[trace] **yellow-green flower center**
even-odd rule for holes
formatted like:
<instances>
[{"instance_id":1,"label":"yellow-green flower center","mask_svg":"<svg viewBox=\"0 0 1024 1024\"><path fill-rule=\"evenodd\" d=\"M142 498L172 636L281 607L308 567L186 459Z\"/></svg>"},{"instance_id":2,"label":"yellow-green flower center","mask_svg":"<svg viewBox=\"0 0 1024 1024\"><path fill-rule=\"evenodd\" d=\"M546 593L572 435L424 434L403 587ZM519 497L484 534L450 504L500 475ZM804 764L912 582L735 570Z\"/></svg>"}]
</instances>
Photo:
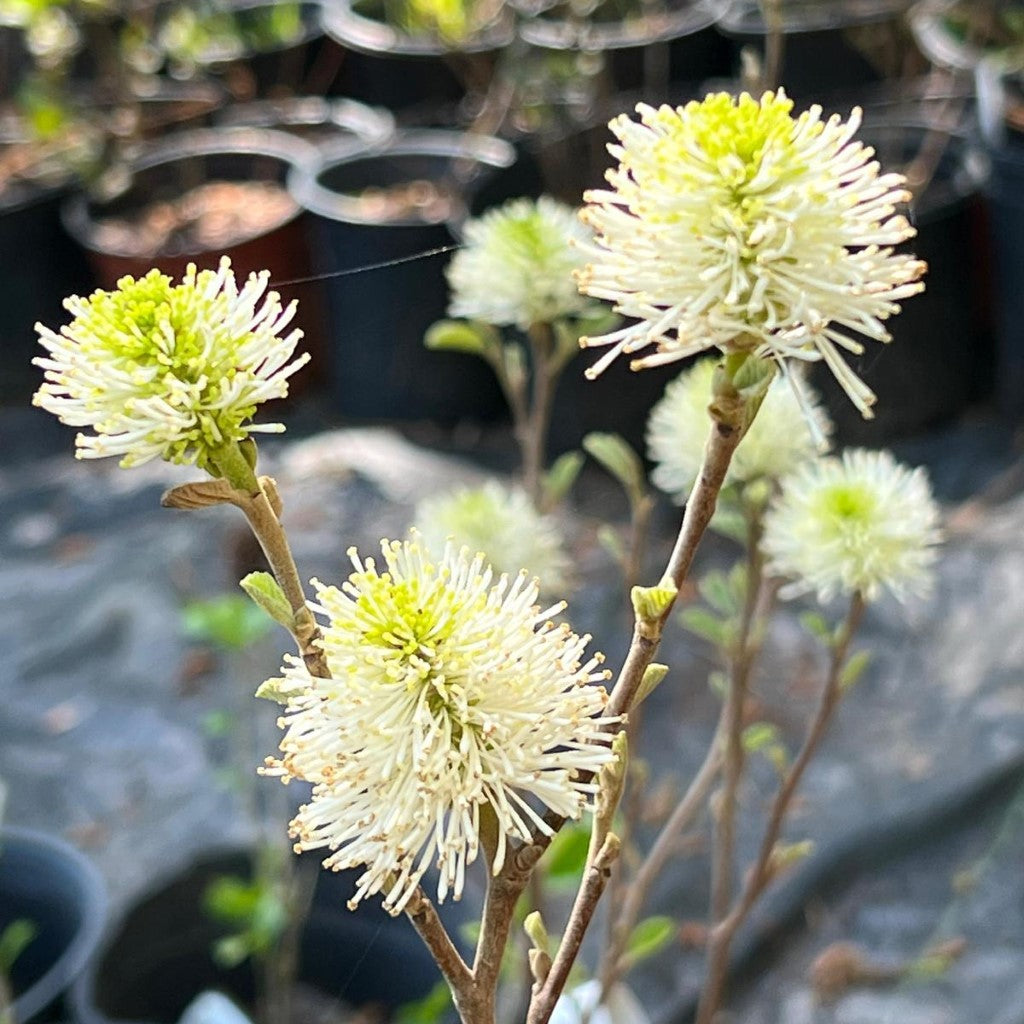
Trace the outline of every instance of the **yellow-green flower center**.
<instances>
[{"instance_id":1,"label":"yellow-green flower center","mask_svg":"<svg viewBox=\"0 0 1024 1024\"><path fill-rule=\"evenodd\" d=\"M877 500L875 495L868 489L855 484L843 482L822 490L820 497L820 513L824 522L832 524L836 536L845 536L859 528L869 528L876 519Z\"/></svg>"}]
</instances>

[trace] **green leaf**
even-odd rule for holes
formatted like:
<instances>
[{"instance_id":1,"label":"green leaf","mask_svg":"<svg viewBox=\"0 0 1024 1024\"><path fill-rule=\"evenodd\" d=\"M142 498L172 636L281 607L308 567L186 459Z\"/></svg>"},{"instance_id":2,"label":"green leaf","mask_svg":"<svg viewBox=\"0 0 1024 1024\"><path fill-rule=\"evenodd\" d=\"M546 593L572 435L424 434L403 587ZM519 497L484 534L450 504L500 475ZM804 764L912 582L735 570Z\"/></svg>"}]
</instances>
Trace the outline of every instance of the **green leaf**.
<instances>
[{"instance_id":1,"label":"green leaf","mask_svg":"<svg viewBox=\"0 0 1024 1024\"><path fill-rule=\"evenodd\" d=\"M808 839L790 843L780 842L776 844L771 853L769 864L771 876L775 878L799 864L813 854L815 847L814 841Z\"/></svg>"},{"instance_id":2,"label":"green leaf","mask_svg":"<svg viewBox=\"0 0 1024 1024\"><path fill-rule=\"evenodd\" d=\"M714 670L708 674L708 685L710 690L717 696L722 699L726 697L729 687L729 679L725 672L718 670Z\"/></svg>"},{"instance_id":3,"label":"green leaf","mask_svg":"<svg viewBox=\"0 0 1024 1024\"><path fill-rule=\"evenodd\" d=\"M253 919L260 897L259 886L238 876L223 875L216 878L206 887L203 898L204 909L213 918L224 923L237 924L248 924Z\"/></svg>"},{"instance_id":4,"label":"green leaf","mask_svg":"<svg viewBox=\"0 0 1024 1024\"><path fill-rule=\"evenodd\" d=\"M270 952L287 924L287 913L283 902L279 897L275 887L271 885L264 885L259 892L249 928L257 953Z\"/></svg>"},{"instance_id":5,"label":"green leaf","mask_svg":"<svg viewBox=\"0 0 1024 1024\"><path fill-rule=\"evenodd\" d=\"M534 910L525 917L523 927L532 944L536 948L550 954L551 946L550 939L540 911Z\"/></svg>"},{"instance_id":6,"label":"green leaf","mask_svg":"<svg viewBox=\"0 0 1024 1024\"><path fill-rule=\"evenodd\" d=\"M672 941L677 932L676 922L668 916L658 915L644 919L637 924L631 933L626 945L626 954L634 964L653 956Z\"/></svg>"},{"instance_id":7,"label":"green leaf","mask_svg":"<svg viewBox=\"0 0 1024 1024\"><path fill-rule=\"evenodd\" d=\"M231 594L209 599L189 602L182 610L182 625L186 636L232 650L242 650L268 633L271 626L262 610L242 595Z\"/></svg>"},{"instance_id":8,"label":"green leaf","mask_svg":"<svg viewBox=\"0 0 1024 1024\"><path fill-rule=\"evenodd\" d=\"M590 829L581 824L571 824L563 827L555 836L543 861L547 877L554 880L578 878L585 866L590 838Z\"/></svg>"},{"instance_id":9,"label":"green leaf","mask_svg":"<svg viewBox=\"0 0 1024 1024\"><path fill-rule=\"evenodd\" d=\"M698 583L698 591L706 603L723 616L730 616L738 613L740 605L729 577L721 571L714 570L707 573Z\"/></svg>"},{"instance_id":10,"label":"green leaf","mask_svg":"<svg viewBox=\"0 0 1024 1024\"><path fill-rule=\"evenodd\" d=\"M574 450L562 454L546 472L543 482L543 488L547 506L553 507L563 500L569 492L576 480L585 460L581 452Z\"/></svg>"},{"instance_id":11,"label":"green leaf","mask_svg":"<svg viewBox=\"0 0 1024 1024\"><path fill-rule=\"evenodd\" d=\"M500 343L493 327L484 323L459 320L441 320L434 323L427 331L424 338L426 348L436 351L453 351L484 357L489 349Z\"/></svg>"},{"instance_id":12,"label":"green leaf","mask_svg":"<svg viewBox=\"0 0 1024 1024\"><path fill-rule=\"evenodd\" d=\"M774 724L766 722L755 722L744 729L742 735L742 746L749 753L759 752L778 741L778 729Z\"/></svg>"},{"instance_id":13,"label":"green leaf","mask_svg":"<svg viewBox=\"0 0 1024 1024\"><path fill-rule=\"evenodd\" d=\"M10 922L0 933L0 974L9 975L19 957L35 938L38 933L38 929L35 923L26 918L19 918Z\"/></svg>"},{"instance_id":14,"label":"green leaf","mask_svg":"<svg viewBox=\"0 0 1024 1024\"><path fill-rule=\"evenodd\" d=\"M646 487L646 481L642 461L633 448L620 436L614 433L592 432L584 437L582 443L584 450L603 466L623 487L632 505L642 499Z\"/></svg>"},{"instance_id":15,"label":"green leaf","mask_svg":"<svg viewBox=\"0 0 1024 1024\"><path fill-rule=\"evenodd\" d=\"M451 993L446 982L440 980L430 991L427 995L420 999L400 1006L395 1013L396 1024L437 1024L447 1013L452 1006Z\"/></svg>"},{"instance_id":16,"label":"green leaf","mask_svg":"<svg viewBox=\"0 0 1024 1024\"><path fill-rule=\"evenodd\" d=\"M203 732L210 738L219 738L230 734L234 723L234 719L230 712L224 709L218 709L209 712L203 716L202 723Z\"/></svg>"},{"instance_id":17,"label":"green leaf","mask_svg":"<svg viewBox=\"0 0 1024 1024\"><path fill-rule=\"evenodd\" d=\"M639 706L661 683L666 677L669 671L669 666L659 663L653 662L645 669L633 703L634 708Z\"/></svg>"},{"instance_id":18,"label":"green leaf","mask_svg":"<svg viewBox=\"0 0 1024 1024\"><path fill-rule=\"evenodd\" d=\"M842 669L839 680L840 689L844 691L856 684L872 660L872 652L868 650L860 650L851 655Z\"/></svg>"},{"instance_id":19,"label":"green leaf","mask_svg":"<svg viewBox=\"0 0 1024 1024\"><path fill-rule=\"evenodd\" d=\"M699 606L692 606L684 609L680 616L683 626L692 633L705 639L714 645L721 648L727 646L730 631L726 622L707 609Z\"/></svg>"},{"instance_id":20,"label":"green leaf","mask_svg":"<svg viewBox=\"0 0 1024 1024\"><path fill-rule=\"evenodd\" d=\"M830 645L832 640L832 628L821 614L813 611L806 611L799 616L800 625L810 634L817 639Z\"/></svg>"},{"instance_id":21,"label":"green leaf","mask_svg":"<svg viewBox=\"0 0 1024 1024\"><path fill-rule=\"evenodd\" d=\"M286 705L290 698L290 694L297 689L295 681L285 678L272 678L263 682L257 689L254 694L257 698L269 700L281 705Z\"/></svg>"},{"instance_id":22,"label":"green leaf","mask_svg":"<svg viewBox=\"0 0 1024 1024\"><path fill-rule=\"evenodd\" d=\"M625 550L619 533L610 524L604 523L599 526L596 537L598 541L604 550L617 562L621 562L625 555Z\"/></svg>"},{"instance_id":23,"label":"green leaf","mask_svg":"<svg viewBox=\"0 0 1024 1024\"><path fill-rule=\"evenodd\" d=\"M213 943L212 956L217 965L225 969L231 969L245 962L254 952L250 940L250 936L243 932L219 938Z\"/></svg>"},{"instance_id":24,"label":"green leaf","mask_svg":"<svg viewBox=\"0 0 1024 1024\"><path fill-rule=\"evenodd\" d=\"M269 572L251 572L240 581L240 586L254 603L259 607L274 621L288 629L292 627L294 620L294 613L278 582Z\"/></svg>"},{"instance_id":25,"label":"green leaf","mask_svg":"<svg viewBox=\"0 0 1024 1024\"><path fill-rule=\"evenodd\" d=\"M665 577L658 585L651 587L635 586L631 588L630 597L636 619L640 622L651 623L657 622L667 612L678 595L678 591L673 581L669 577Z\"/></svg>"},{"instance_id":26,"label":"green leaf","mask_svg":"<svg viewBox=\"0 0 1024 1024\"><path fill-rule=\"evenodd\" d=\"M713 516L709 525L716 533L746 547L749 533L747 521L742 512L726 503L720 503Z\"/></svg>"},{"instance_id":27,"label":"green leaf","mask_svg":"<svg viewBox=\"0 0 1024 1024\"><path fill-rule=\"evenodd\" d=\"M763 398L776 373L776 364L772 361L751 356L747 358L733 376L732 385L746 398Z\"/></svg>"},{"instance_id":28,"label":"green leaf","mask_svg":"<svg viewBox=\"0 0 1024 1024\"><path fill-rule=\"evenodd\" d=\"M789 754L785 744L780 741L778 728L774 724L766 722L756 722L747 727L742 733L742 743L745 750L749 753L759 753L768 759L780 774L784 772L789 762Z\"/></svg>"}]
</instances>

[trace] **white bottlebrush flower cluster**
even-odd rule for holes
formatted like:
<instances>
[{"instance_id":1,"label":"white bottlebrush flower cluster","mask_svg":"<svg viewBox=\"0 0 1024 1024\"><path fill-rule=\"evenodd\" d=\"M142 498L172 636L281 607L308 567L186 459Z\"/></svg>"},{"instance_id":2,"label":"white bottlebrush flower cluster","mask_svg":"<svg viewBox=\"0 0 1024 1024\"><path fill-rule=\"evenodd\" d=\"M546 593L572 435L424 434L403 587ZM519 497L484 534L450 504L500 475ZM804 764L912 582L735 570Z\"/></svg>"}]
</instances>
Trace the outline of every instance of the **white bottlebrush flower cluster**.
<instances>
[{"instance_id":1,"label":"white bottlebrush flower cluster","mask_svg":"<svg viewBox=\"0 0 1024 1024\"><path fill-rule=\"evenodd\" d=\"M414 516L415 526L428 550L441 551L448 541L483 554L497 574L515 575L521 571L540 578L540 587L544 593L567 593L570 563L559 527L554 517L538 513L526 493L519 487L507 487L493 479L477 487L463 487L448 493L427 498L417 505Z\"/></svg>"},{"instance_id":2,"label":"white bottlebrush flower cluster","mask_svg":"<svg viewBox=\"0 0 1024 1024\"><path fill-rule=\"evenodd\" d=\"M38 323L39 341L49 354L34 360L46 376L33 401L70 426L91 427L94 433L76 437L78 458L121 456L121 466L136 466L158 457L177 463L195 463L206 469L213 451L255 432L282 432L281 424L254 424L249 422L259 403L288 394L288 378L309 360L305 354L291 360L302 331L284 333L294 316L295 302L283 309L277 292L266 292L269 272L251 275L240 290L226 256L216 271L188 267L180 285L155 269L140 279L122 278L114 291L98 290L87 298L73 296L64 302L74 319L57 333Z\"/></svg>"},{"instance_id":3,"label":"white bottlebrush flower cluster","mask_svg":"<svg viewBox=\"0 0 1024 1024\"><path fill-rule=\"evenodd\" d=\"M586 779L613 759L602 713L606 700L599 655L585 656L588 639L549 621L563 606L539 610L536 585L525 574L496 581L483 559L448 547L437 561L415 540L382 543L384 567L350 552L355 571L340 589L317 584L314 610L325 617L323 645L332 679L313 678L300 660L290 659L282 678L268 684L287 698L280 760L268 759L267 773L313 782L313 797L291 824L298 849L328 849L325 865L335 869L365 866L350 907L373 893L385 892L384 907L400 913L431 864L439 866L438 899L462 894L466 869L478 856L482 813L488 807L498 822L497 850L493 870L500 870L511 839L528 840L533 828L547 833L540 806L576 819L592 799L596 786Z\"/></svg>"},{"instance_id":4,"label":"white bottlebrush flower cluster","mask_svg":"<svg viewBox=\"0 0 1024 1024\"><path fill-rule=\"evenodd\" d=\"M825 458L806 463L785 480L781 493L765 515L763 543L769 571L792 581L783 596L815 591L820 601L857 593L867 600L876 600L886 589L899 599L926 593L931 584L931 568L937 556L936 546L940 540L939 514L925 471L901 466L888 452L857 449L844 452L842 458Z\"/></svg>"},{"instance_id":5,"label":"white bottlebrush flower cluster","mask_svg":"<svg viewBox=\"0 0 1024 1024\"><path fill-rule=\"evenodd\" d=\"M898 301L923 290L924 263L892 249L916 233L895 207L910 199L901 174L881 174L872 150L854 139L862 115L855 109L846 123L836 116L823 120L820 106L793 117L791 101L781 91L761 96L715 94L678 108L637 106L638 121L622 114L609 125L620 143L609 148L620 163L607 174L611 188L588 192L583 216L597 236L586 249L590 262L579 275L579 287L588 295L612 301L617 311L635 321L609 334L582 340L589 346L613 346L588 372L597 376L617 355L655 346L657 351L633 362L635 368L662 364L707 350L745 351L776 360L824 360L854 403L868 417L875 396L848 366L842 353L863 351L851 331L883 343L891 340L883 322L899 310Z\"/></svg>"},{"instance_id":6,"label":"white bottlebrush flower cluster","mask_svg":"<svg viewBox=\"0 0 1024 1024\"><path fill-rule=\"evenodd\" d=\"M497 326L515 326L523 330L538 322L549 323L561 317L579 316L596 306L577 290L573 274L584 262L577 244L587 242L591 236L573 208L547 197L536 199L515 199L466 223L463 247L454 255L446 274L452 292L448 312L453 317L482 321Z\"/></svg>"},{"instance_id":7,"label":"white bottlebrush flower cluster","mask_svg":"<svg viewBox=\"0 0 1024 1024\"><path fill-rule=\"evenodd\" d=\"M684 504L700 470L710 425L708 407L712 397L712 385L717 359L701 359L668 385L663 396L652 409L647 426L648 455L655 464L651 477L654 484L680 504ZM801 385L803 403L799 400L789 382L777 376L772 382L757 414L733 455L726 479L727 484L745 483L760 479L778 480L806 460L819 454L814 432L823 437L831 433L831 423L808 385ZM810 426L809 417L814 419L815 430Z\"/></svg>"}]
</instances>

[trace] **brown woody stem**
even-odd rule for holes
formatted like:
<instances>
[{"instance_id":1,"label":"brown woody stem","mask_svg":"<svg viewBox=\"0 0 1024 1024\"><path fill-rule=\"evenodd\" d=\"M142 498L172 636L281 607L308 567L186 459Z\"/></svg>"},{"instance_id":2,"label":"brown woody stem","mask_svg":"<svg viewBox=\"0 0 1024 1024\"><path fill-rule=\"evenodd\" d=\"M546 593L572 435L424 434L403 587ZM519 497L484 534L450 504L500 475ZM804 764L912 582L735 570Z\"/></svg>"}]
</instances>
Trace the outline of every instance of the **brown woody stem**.
<instances>
[{"instance_id":1,"label":"brown woody stem","mask_svg":"<svg viewBox=\"0 0 1024 1024\"><path fill-rule=\"evenodd\" d=\"M852 639L859 625L864 609L862 596L855 593L846 618L834 643L827 678L814 716L799 752L786 774L773 802L754 866L749 874L744 888L729 915L712 929L709 949L708 966L695 1024L712 1024L723 996L732 940L758 898L772 879L772 857L794 795L808 765L826 732L841 695L842 672Z\"/></svg>"}]
</instances>

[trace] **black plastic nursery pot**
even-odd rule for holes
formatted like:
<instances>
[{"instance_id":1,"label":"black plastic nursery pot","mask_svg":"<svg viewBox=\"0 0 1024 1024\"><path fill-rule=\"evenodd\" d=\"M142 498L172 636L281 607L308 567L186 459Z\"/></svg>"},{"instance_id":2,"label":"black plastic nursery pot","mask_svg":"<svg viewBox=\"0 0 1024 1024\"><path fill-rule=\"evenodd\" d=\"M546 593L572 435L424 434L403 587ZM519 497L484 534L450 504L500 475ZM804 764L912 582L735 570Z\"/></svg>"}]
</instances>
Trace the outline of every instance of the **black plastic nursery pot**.
<instances>
[{"instance_id":1,"label":"black plastic nursery pot","mask_svg":"<svg viewBox=\"0 0 1024 1024\"><path fill-rule=\"evenodd\" d=\"M380 0L330 0L322 6L322 25L327 38L342 50L338 58L340 71L333 87L339 94L369 103L380 104L397 113L401 122L429 126L453 123L450 112L466 96L467 90L486 88L496 53L513 42L516 22L504 4L497 5L494 20L464 40L448 45L428 35L414 35L387 23Z\"/></svg>"},{"instance_id":2,"label":"black plastic nursery pot","mask_svg":"<svg viewBox=\"0 0 1024 1024\"><path fill-rule=\"evenodd\" d=\"M213 6L219 16L233 18L237 34L231 46L224 47L215 36L207 50L198 55L198 65L220 76L229 90L236 98L245 100L301 90L315 60L322 35L320 20L320 3L315 0L289 0L297 10L298 18L295 32L287 37L275 37L269 27L284 5L282 0L221 0Z\"/></svg>"},{"instance_id":3,"label":"black plastic nursery pot","mask_svg":"<svg viewBox=\"0 0 1024 1024\"><path fill-rule=\"evenodd\" d=\"M62 1000L73 981L79 976L102 935L106 914L106 894L98 872L83 855L59 839L33 830L8 826L0 832L0 933L14 921L25 920L35 928L35 936L15 960L9 980L14 994L13 1017L19 1024L57 1020L63 1008Z\"/></svg>"},{"instance_id":4,"label":"black plastic nursery pot","mask_svg":"<svg viewBox=\"0 0 1024 1024\"><path fill-rule=\"evenodd\" d=\"M85 250L100 286L112 289L125 274L138 278L154 267L177 279L191 262L201 269L216 268L222 256L228 256L238 280L265 269L284 302L299 300L297 323L306 332L301 345L314 356L313 362L292 378L292 393L314 384L318 365L323 366L323 296L318 282L305 281L311 276L311 262L302 208L288 199L285 184L289 171L299 164L316 162L318 152L312 144L287 133L262 128L222 127L171 134L163 141L146 145L131 164L128 184L113 196L94 200L82 193L69 198L62 211L65 227ZM155 249L146 250L137 244L134 225L161 204L175 204L202 186L264 183L278 189L279 215L261 217L215 239L215 244L203 244L198 235L174 231Z\"/></svg>"},{"instance_id":5,"label":"black plastic nursery pot","mask_svg":"<svg viewBox=\"0 0 1024 1024\"><path fill-rule=\"evenodd\" d=\"M824 364L815 364L812 379L836 425L837 439L846 444L885 444L952 419L971 404L986 399L992 392L994 353L982 254L986 243L979 190L984 168L978 154L963 138L948 136L931 136L942 148L933 177L911 204L909 216L919 234L901 247L926 261L925 291L902 302L902 311L886 323L894 341L886 345L864 338L864 355L847 360L878 396L874 419L865 421L842 393ZM919 124L868 124L859 133L876 150L883 169L899 170L920 151L929 131Z\"/></svg>"},{"instance_id":6,"label":"black plastic nursery pot","mask_svg":"<svg viewBox=\"0 0 1024 1024\"><path fill-rule=\"evenodd\" d=\"M990 177L986 188L993 253L993 304L996 345L996 396L1001 413L1015 420L1024 419L1024 138L1012 135L990 150Z\"/></svg>"},{"instance_id":7,"label":"black plastic nursery pot","mask_svg":"<svg viewBox=\"0 0 1024 1024\"><path fill-rule=\"evenodd\" d=\"M42 371L31 365L31 359L42 352L37 343L34 325L38 320L51 324L63 317L62 301L67 295L87 291L93 278L80 250L61 228L60 205L69 190L68 175L55 165L51 173L40 168L41 179L7 180L0 188L0 404L27 402L42 380ZM24 143L19 137L4 138L0 134L0 152Z\"/></svg>"},{"instance_id":8,"label":"black plastic nursery pot","mask_svg":"<svg viewBox=\"0 0 1024 1024\"><path fill-rule=\"evenodd\" d=\"M221 876L247 876L250 859L241 851L210 853L153 890L134 905L107 936L99 952L74 987L71 998L76 1024L174 1024L195 996L208 989L222 992L243 1006L251 1004L256 988L249 963L228 970L215 964L212 945L226 932L203 912L203 896L210 884ZM356 1009L374 1004L387 1012L426 995L440 978L439 971L406 919L389 917L379 906L369 904L352 913L344 905L352 893L352 877L320 871L312 908L302 935L298 980L329 1000L339 1000Z\"/></svg>"},{"instance_id":9,"label":"black plastic nursery pot","mask_svg":"<svg viewBox=\"0 0 1024 1024\"><path fill-rule=\"evenodd\" d=\"M728 43L712 28L718 14L714 0L670 0L663 4L646 6L643 13L623 19L600 20L600 9L587 19L558 17L543 13L523 20L519 31L523 39L539 49L603 54L606 61L612 90L636 92L636 98L657 104L665 101L670 84L686 83L694 87L705 79L726 75L730 71L731 53Z\"/></svg>"},{"instance_id":10,"label":"black plastic nursery pot","mask_svg":"<svg viewBox=\"0 0 1024 1024\"><path fill-rule=\"evenodd\" d=\"M904 15L913 0L788 0L780 5L783 19L784 47L781 83L792 97L817 101L833 94L853 93L905 72L902 66L885 67L886 56L892 51L891 61L900 59L895 53ZM739 71L740 53L745 46L763 54L767 30L760 3L756 0L731 0L725 7L717 23L719 30L731 40L735 50L734 71Z\"/></svg>"},{"instance_id":11,"label":"black plastic nursery pot","mask_svg":"<svg viewBox=\"0 0 1024 1024\"><path fill-rule=\"evenodd\" d=\"M423 419L450 424L462 419L490 420L502 414L505 407L491 369L474 356L425 350L423 339L428 326L447 315L448 289L444 274L449 252L455 240L448 223L472 204L468 193L483 186L490 171L513 164L515 149L496 139L447 131L404 132L368 153L341 145L325 150L317 166L297 168L289 179L293 196L312 214L318 272L326 275L331 327L330 375L338 413L353 419ZM493 203L512 195L490 192Z\"/></svg>"}]
</instances>

